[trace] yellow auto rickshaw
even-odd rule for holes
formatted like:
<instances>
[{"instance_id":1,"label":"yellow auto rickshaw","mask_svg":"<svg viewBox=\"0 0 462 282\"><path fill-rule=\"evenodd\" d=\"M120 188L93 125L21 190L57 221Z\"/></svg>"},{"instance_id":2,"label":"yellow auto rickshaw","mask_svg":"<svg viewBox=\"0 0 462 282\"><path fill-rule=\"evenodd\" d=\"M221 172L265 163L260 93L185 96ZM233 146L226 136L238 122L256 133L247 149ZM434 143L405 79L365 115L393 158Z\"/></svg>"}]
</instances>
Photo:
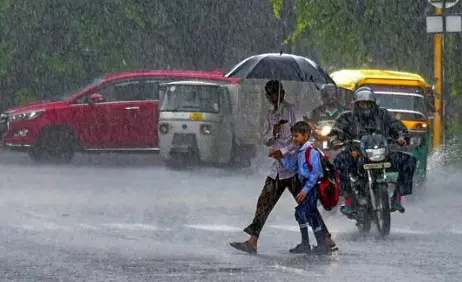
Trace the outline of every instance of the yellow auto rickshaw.
<instances>
[{"instance_id":1,"label":"yellow auto rickshaw","mask_svg":"<svg viewBox=\"0 0 462 282\"><path fill-rule=\"evenodd\" d=\"M434 102L433 87L426 82L423 77L417 74L405 72L386 70L362 69L346 69L333 72L331 76L341 91L349 92L363 86L368 86L376 93L377 99L377 103L380 107L385 108L404 123L411 135L410 146L403 150L407 153L416 157L418 161L415 176L416 183L422 183L426 178L427 162L427 158L432 146L432 124L434 109ZM389 177L396 177L396 174L391 173ZM351 95L343 95L346 97L351 97Z\"/></svg>"}]
</instances>

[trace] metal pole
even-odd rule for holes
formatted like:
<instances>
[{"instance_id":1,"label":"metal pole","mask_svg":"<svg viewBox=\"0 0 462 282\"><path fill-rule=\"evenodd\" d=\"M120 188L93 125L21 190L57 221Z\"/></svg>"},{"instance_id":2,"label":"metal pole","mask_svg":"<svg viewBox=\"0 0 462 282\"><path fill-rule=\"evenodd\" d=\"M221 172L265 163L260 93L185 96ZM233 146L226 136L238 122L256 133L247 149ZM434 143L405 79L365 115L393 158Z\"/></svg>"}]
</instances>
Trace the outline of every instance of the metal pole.
<instances>
[{"instance_id":1,"label":"metal pole","mask_svg":"<svg viewBox=\"0 0 462 282\"><path fill-rule=\"evenodd\" d=\"M446 0L443 0L442 16L443 26L442 34L441 67L441 75L440 73L441 81L441 111L442 137L442 141L443 149L445 148L446 140L445 141L446 135L446 123L447 121L445 116L446 112L446 106L445 83L445 79L444 74L445 76L444 67L444 52L445 48L446 26Z\"/></svg>"},{"instance_id":2,"label":"metal pole","mask_svg":"<svg viewBox=\"0 0 462 282\"><path fill-rule=\"evenodd\" d=\"M434 46L433 50L434 54L434 77L436 82L435 87L435 115L433 123L433 149L440 149L442 142L442 97L443 99L442 92L442 33L434 33ZM443 12L441 8L436 8L434 13L438 16L442 16Z\"/></svg>"}]
</instances>

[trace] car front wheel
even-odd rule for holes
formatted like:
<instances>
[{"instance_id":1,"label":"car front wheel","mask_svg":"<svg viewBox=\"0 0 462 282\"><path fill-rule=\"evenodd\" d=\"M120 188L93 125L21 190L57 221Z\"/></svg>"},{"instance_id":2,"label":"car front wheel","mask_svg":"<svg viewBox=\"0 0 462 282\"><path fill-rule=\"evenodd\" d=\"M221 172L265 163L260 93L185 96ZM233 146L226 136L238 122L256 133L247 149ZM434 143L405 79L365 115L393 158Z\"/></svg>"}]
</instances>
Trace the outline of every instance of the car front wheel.
<instances>
[{"instance_id":1,"label":"car front wheel","mask_svg":"<svg viewBox=\"0 0 462 282\"><path fill-rule=\"evenodd\" d=\"M31 150L29 154L32 159L39 162L64 163L69 163L73 159L76 149L76 140L75 135L71 129L64 128L52 128L48 129L41 134L35 146Z\"/></svg>"}]
</instances>

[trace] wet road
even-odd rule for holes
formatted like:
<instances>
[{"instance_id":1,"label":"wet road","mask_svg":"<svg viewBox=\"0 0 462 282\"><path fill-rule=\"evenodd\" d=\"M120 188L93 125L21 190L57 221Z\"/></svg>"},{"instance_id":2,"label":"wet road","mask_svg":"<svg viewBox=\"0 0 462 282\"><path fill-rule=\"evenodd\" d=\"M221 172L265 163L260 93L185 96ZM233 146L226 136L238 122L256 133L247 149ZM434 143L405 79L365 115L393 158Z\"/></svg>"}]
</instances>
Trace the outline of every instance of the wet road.
<instances>
[{"instance_id":1,"label":"wet road","mask_svg":"<svg viewBox=\"0 0 462 282\"><path fill-rule=\"evenodd\" d=\"M264 178L265 166L257 162L252 172L214 168L198 168L185 171L176 171L166 168L153 156L78 156L73 164L64 166L38 166L29 161L26 155L0 152L0 169L3 178L0 191L0 280L6 281L301 281L462 281L462 216L462 195L460 170L444 171L437 167L431 170L427 186L419 190L417 196L406 201L407 212L403 215L393 214L391 236L384 241L375 237L376 232L363 236L358 234L353 223L336 214L325 214L326 220L340 248L334 256L321 258L290 255L287 250L299 242L299 234L293 217L294 203L287 192L269 218L260 240L259 255L249 256L234 250L228 246L230 241L243 240L247 237L241 230L252 218L257 197Z\"/></svg>"}]
</instances>

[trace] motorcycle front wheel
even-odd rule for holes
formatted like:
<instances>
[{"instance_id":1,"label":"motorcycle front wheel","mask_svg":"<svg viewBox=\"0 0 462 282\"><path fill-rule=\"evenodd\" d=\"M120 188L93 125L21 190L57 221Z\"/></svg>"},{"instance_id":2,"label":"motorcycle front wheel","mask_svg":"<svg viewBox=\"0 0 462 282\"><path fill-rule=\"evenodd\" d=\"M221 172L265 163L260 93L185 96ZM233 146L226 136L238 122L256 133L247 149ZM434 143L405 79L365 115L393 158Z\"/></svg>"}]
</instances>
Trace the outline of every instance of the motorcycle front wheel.
<instances>
[{"instance_id":1,"label":"motorcycle front wheel","mask_svg":"<svg viewBox=\"0 0 462 282\"><path fill-rule=\"evenodd\" d=\"M356 224L359 232L362 233L369 233L371 228L371 218L366 207L362 206L361 205L358 209L357 218L357 222Z\"/></svg>"},{"instance_id":2,"label":"motorcycle front wheel","mask_svg":"<svg viewBox=\"0 0 462 282\"><path fill-rule=\"evenodd\" d=\"M376 198L377 207L376 216L376 220L377 228L381 237L385 237L390 234L391 222L390 207L388 191L388 184L378 184Z\"/></svg>"}]
</instances>

